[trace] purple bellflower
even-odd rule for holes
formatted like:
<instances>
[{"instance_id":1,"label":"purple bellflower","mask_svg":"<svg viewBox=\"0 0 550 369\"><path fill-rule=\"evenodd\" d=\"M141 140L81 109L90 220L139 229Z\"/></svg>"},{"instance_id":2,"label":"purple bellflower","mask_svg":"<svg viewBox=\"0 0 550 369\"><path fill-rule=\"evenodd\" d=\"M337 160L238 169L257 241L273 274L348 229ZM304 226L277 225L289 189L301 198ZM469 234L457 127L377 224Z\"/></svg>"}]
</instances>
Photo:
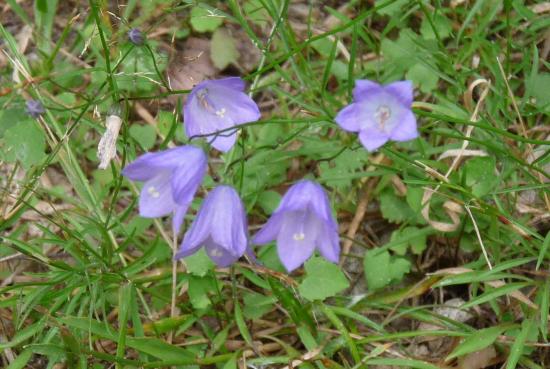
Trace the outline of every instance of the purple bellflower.
<instances>
[{"instance_id":1,"label":"purple bellflower","mask_svg":"<svg viewBox=\"0 0 550 369\"><path fill-rule=\"evenodd\" d=\"M346 131L359 132L359 138L364 147L369 151L376 150L389 140L398 141L407 141L418 137L416 118L411 109L413 98L413 85L411 81L398 81L384 86L368 80L357 80L353 93L353 103L347 106L338 113L335 119L338 125Z\"/></svg>"},{"instance_id":2,"label":"purple bellflower","mask_svg":"<svg viewBox=\"0 0 550 369\"><path fill-rule=\"evenodd\" d=\"M258 107L254 101L244 93L245 85L244 81L238 77L231 77L217 80L207 80L198 84L192 89L184 106L183 111L186 133L188 137L200 135L212 135L207 138L213 147L223 152L229 151L235 143L237 138L237 131L227 129L244 123L257 121L261 115Z\"/></svg>"},{"instance_id":3,"label":"purple bellflower","mask_svg":"<svg viewBox=\"0 0 550 369\"><path fill-rule=\"evenodd\" d=\"M277 240L277 249L280 260L286 269L290 272L304 263L313 253L316 248L323 257L332 262L337 263L339 259L340 249L337 223L332 215L328 197L323 188L315 182L308 180L302 180L291 187L283 197L279 206L268 221L253 239L253 244L264 244Z\"/></svg>"},{"instance_id":4,"label":"purple bellflower","mask_svg":"<svg viewBox=\"0 0 550 369\"><path fill-rule=\"evenodd\" d=\"M207 255L220 267L227 267L238 259L249 249L247 233L247 222L244 206L238 194L234 188L226 185L221 185L212 190L204 200L198 213L190 228L186 233L175 259L183 258L195 253L204 245Z\"/></svg>"},{"instance_id":5,"label":"purple bellflower","mask_svg":"<svg viewBox=\"0 0 550 369\"><path fill-rule=\"evenodd\" d=\"M202 149L194 146L181 146L156 153L147 153L139 157L124 168L122 174L131 180L145 182L140 195L139 204L139 212L142 217L152 218L165 216L174 213L173 222L173 228L175 232L179 232L183 219L192 200L205 175L207 168L207 158Z\"/></svg>"},{"instance_id":6,"label":"purple bellflower","mask_svg":"<svg viewBox=\"0 0 550 369\"><path fill-rule=\"evenodd\" d=\"M143 33L137 28L131 28L133 29L129 30L127 34L128 38L134 45L139 46L143 45L145 41L145 37Z\"/></svg>"},{"instance_id":7,"label":"purple bellflower","mask_svg":"<svg viewBox=\"0 0 550 369\"><path fill-rule=\"evenodd\" d=\"M45 112L45 110L41 102L37 100L32 100L32 99L26 101L26 111L31 117L36 118L37 118Z\"/></svg>"}]
</instances>

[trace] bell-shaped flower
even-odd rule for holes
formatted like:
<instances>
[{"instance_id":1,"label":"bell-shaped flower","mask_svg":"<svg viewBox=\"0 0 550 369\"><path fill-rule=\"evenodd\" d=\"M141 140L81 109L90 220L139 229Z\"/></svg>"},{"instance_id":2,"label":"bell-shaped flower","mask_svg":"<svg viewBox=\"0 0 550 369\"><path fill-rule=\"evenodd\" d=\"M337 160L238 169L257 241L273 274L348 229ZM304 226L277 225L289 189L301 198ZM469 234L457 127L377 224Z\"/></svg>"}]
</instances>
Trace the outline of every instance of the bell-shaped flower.
<instances>
[{"instance_id":1,"label":"bell-shaped flower","mask_svg":"<svg viewBox=\"0 0 550 369\"><path fill-rule=\"evenodd\" d=\"M207 158L202 149L194 146L181 146L156 153L147 153L139 157L123 169L122 174L131 180L145 182L140 194L139 205L139 212L142 217L151 218L166 216L174 212L173 223L174 232L178 232L191 202L206 173L207 167Z\"/></svg>"},{"instance_id":2,"label":"bell-shaped flower","mask_svg":"<svg viewBox=\"0 0 550 369\"><path fill-rule=\"evenodd\" d=\"M207 80L198 84L192 89L184 106L183 111L186 133L188 137L208 135L208 140L212 146L221 151L226 152L232 148L237 138L237 130L229 128L245 123L257 121L261 116L258 106L249 96L244 93L245 85L244 81L238 77L232 77L216 80Z\"/></svg>"},{"instance_id":3,"label":"bell-shaped flower","mask_svg":"<svg viewBox=\"0 0 550 369\"><path fill-rule=\"evenodd\" d=\"M353 93L353 103L347 106L338 113L335 120L339 126L345 130L353 132L359 132L359 138L364 147L370 151L376 150L389 140L398 141L407 141L418 137L417 124L416 119L411 109L413 98L413 85L411 81L398 81L384 86L368 80L357 80Z\"/></svg>"},{"instance_id":4,"label":"bell-shaped flower","mask_svg":"<svg viewBox=\"0 0 550 369\"><path fill-rule=\"evenodd\" d=\"M291 187L283 197L280 204L268 221L256 235L253 240L253 244L266 244L276 239L278 255L282 263L289 272L303 264L311 256L316 248L323 257L332 262L337 263L339 259L340 249L337 223L332 215L328 196L322 187L315 182L308 180L302 180Z\"/></svg>"},{"instance_id":5,"label":"bell-shaped flower","mask_svg":"<svg viewBox=\"0 0 550 369\"><path fill-rule=\"evenodd\" d=\"M227 267L238 259L248 250L247 221L244 206L238 194L234 188L226 185L220 185L210 192L204 200L195 219L185 235L179 250L175 256L176 260L195 253L204 245L207 255L220 267Z\"/></svg>"}]
</instances>

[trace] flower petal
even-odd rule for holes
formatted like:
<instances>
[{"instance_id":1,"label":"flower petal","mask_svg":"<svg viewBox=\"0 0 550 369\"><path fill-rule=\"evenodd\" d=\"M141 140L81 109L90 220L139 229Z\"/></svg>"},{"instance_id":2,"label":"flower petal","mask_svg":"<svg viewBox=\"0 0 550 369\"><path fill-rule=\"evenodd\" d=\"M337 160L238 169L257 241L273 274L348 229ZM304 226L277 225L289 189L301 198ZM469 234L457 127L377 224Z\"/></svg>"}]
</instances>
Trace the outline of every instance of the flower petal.
<instances>
[{"instance_id":1,"label":"flower petal","mask_svg":"<svg viewBox=\"0 0 550 369\"><path fill-rule=\"evenodd\" d=\"M401 103L407 107L410 107L413 101L413 93L414 87L412 81L408 80L400 81L394 82L384 86L385 91L389 93L398 99Z\"/></svg>"},{"instance_id":2,"label":"flower petal","mask_svg":"<svg viewBox=\"0 0 550 369\"><path fill-rule=\"evenodd\" d=\"M184 119L186 132L189 137L200 135L211 135L210 144L220 151L228 151L234 146L236 139L236 131L227 131L228 128L244 123L257 121L261 115L258 107L254 101L244 93L244 81L237 77L218 80L203 81L192 90L184 107Z\"/></svg>"},{"instance_id":3,"label":"flower petal","mask_svg":"<svg viewBox=\"0 0 550 369\"><path fill-rule=\"evenodd\" d=\"M338 228L337 224L333 216L331 211L330 202L327 194L323 187L319 184L315 182L306 180L309 184L308 191L311 197L309 203L308 210L310 210L324 223L323 226L328 228L333 231L337 232Z\"/></svg>"},{"instance_id":4,"label":"flower petal","mask_svg":"<svg viewBox=\"0 0 550 369\"><path fill-rule=\"evenodd\" d=\"M312 254L315 247L315 242L322 227L318 219L313 214L303 211L301 212L290 212L285 214L282 226L277 238L277 249L280 260L289 273L304 263Z\"/></svg>"},{"instance_id":5,"label":"flower petal","mask_svg":"<svg viewBox=\"0 0 550 369\"><path fill-rule=\"evenodd\" d=\"M174 256L174 260L177 260L191 255L195 253L199 250L202 245L203 244L199 244L195 246L191 246L190 244L185 244L183 242L178 251Z\"/></svg>"},{"instance_id":6,"label":"flower petal","mask_svg":"<svg viewBox=\"0 0 550 369\"><path fill-rule=\"evenodd\" d=\"M203 97L202 103L197 93L195 93L189 97L184 107L184 124L186 131L186 135L190 138L195 136L214 135L216 132L233 126L233 122L227 117L223 118L216 114L215 107L208 97ZM210 95L209 91L207 94Z\"/></svg>"},{"instance_id":7,"label":"flower petal","mask_svg":"<svg viewBox=\"0 0 550 369\"><path fill-rule=\"evenodd\" d=\"M204 200L190 227L185 234L179 250L176 255L176 259L190 255L203 245L206 239L210 237L210 233L212 229L212 225L211 220L215 211L212 205L212 196L207 196Z\"/></svg>"},{"instance_id":8,"label":"flower petal","mask_svg":"<svg viewBox=\"0 0 550 369\"><path fill-rule=\"evenodd\" d=\"M123 175L133 181L146 181L158 175L161 171L179 166L184 159L189 146L181 146L158 152L152 153L147 153L138 157L138 158L124 168L122 172Z\"/></svg>"},{"instance_id":9,"label":"flower petal","mask_svg":"<svg viewBox=\"0 0 550 369\"><path fill-rule=\"evenodd\" d=\"M237 139L237 130L226 131L218 134L219 135L213 137L208 143L221 152L228 152L234 145Z\"/></svg>"},{"instance_id":10,"label":"flower petal","mask_svg":"<svg viewBox=\"0 0 550 369\"><path fill-rule=\"evenodd\" d=\"M419 134L418 134L416 118L412 111L408 110L401 114L401 120L391 133L390 138L395 141L406 141L411 140L417 138Z\"/></svg>"},{"instance_id":11,"label":"flower petal","mask_svg":"<svg viewBox=\"0 0 550 369\"><path fill-rule=\"evenodd\" d=\"M245 83L243 79L239 77L228 77L224 78L215 80L208 80L203 82L205 87L210 88L224 87L230 89L243 92L245 88Z\"/></svg>"},{"instance_id":12,"label":"flower petal","mask_svg":"<svg viewBox=\"0 0 550 369\"><path fill-rule=\"evenodd\" d=\"M139 212L142 217L152 218L164 216L169 214L175 209L176 205L173 200L170 183L170 174L168 171L156 176L145 182L140 195L139 204Z\"/></svg>"},{"instance_id":13,"label":"flower petal","mask_svg":"<svg viewBox=\"0 0 550 369\"><path fill-rule=\"evenodd\" d=\"M206 245L207 241L223 249L236 258L243 255L248 245L246 215L244 211L244 206L237 193L231 186L218 186L207 195L197 215L190 228L185 235L177 256L182 257L194 252L202 245ZM226 260L226 255L220 261Z\"/></svg>"},{"instance_id":14,"label":"flower petal","mask_svg":"<svg viewBox=\"0 0 550 369\"><path fill-rule=\"evenodd\" d=\"M370 98L371 95L379 93L383 91L383 86L373 81L367 80L355 80L355 86L353 90L353 95L354 101L364 100L365 99Z\"/></svg>"},{"instance_id":15,"label":"flower petal","mask_svg":"<svg viewBox=\"0 0 550 369\"><path fill-rule=\"evenodd\" d=\"M329 261L334 263L338 263L339 259L340 252L339 237L337 231L328 228L324 228L319 234L316 241L317 248L323 257Z\"/></svg>"},{"instance_id":16,"label":"flower petal","mask_svg":"<svg viewBox=\"0 0 550 369\"><path fill-rule=\"evenodd\" d=\"M359 114L361 113L360 108L357 103L353 103L340 110L335 118L336 123L343 129L347 131L356 132L360 130L360 121Z\"/></svg>"},{"instance_id":17,"label":"flower petal","mask_svg":"<svg viewBox=\"0 0 550 369\"><path fill-rule=\"evenodd\" d=\"M210 238L206 240L204 246L208 255L214 262L218 267L226 267L238 260L241 255L236 255L230 250L228 250L215 242Z\"/></svg>"},{"instance_id":18,"label":"flower petal","mask_svg":"<svg viewBox=\"0 0 550 369\"><path fill-rule=\"evenodd\" d=\"M176 205L176 206L172 220L172 224L173 230L177 236L181 228L185 215L186 214L188 209L188 205Z\"/></svg>"},{"instance_id":19,"label":"flower petal","mask_svg":"<svg viewBox=\"0 0 550 369\"><path fill-rule=\"evenodd\" d=\"M203 150L200 148L192 146L186 146L184 152L182 152L180 165L173 170L171 181L174 201L178 204L188 206L192 200L206 173L207 169L207 158Z\"/></svg>"},{"instance_id":20,"label":"flower petal","mask_svg":"<svg viewBox=\"0 0 550 369\"><path fill-rule=\"evenodd\" d=\"M264 225L258 233L253 237L252 243L261 245L266 244L276 239L282 225L283 213L274 213Z\"/></svg>"},{"instance_id":21,"label":"flower petal","mask_svg":"<svg viewBox=\"0 0 550 369\"><path fill-rule=\"evenodd\" d=\"M250 97L243 92L238 91L224 87L217 87L217 88L209 90L209 95L211 99L215 104L217 114L229 117L235 126L244 123L257 121L260 118L261 114L257 105Z\"/></svg>"},{"instance_id":22,"label":"flower petal","mask_svg":"<svg viewBox=\"0 0 550 369\"><path fill-rule=\"evenodd\" d=\"M374 151L383 145L388 141L389 137L385 132L374 129L365 129L359 132L359 138L363 146L370 152Z\"/></svg>"},{"instance_id":23,"label":"flower petal","mask_svg":"<svg viewBox=\"0 0 550 369\"><path fill-rule=\"evenodd\" d=\"M229 186L218 186L208 195L213 197L215 211L213 212L211 222L216 226L212 227L211 235L214 242L239 257L243 255L248 245L246 217L244 207L240 198L235 189Z\"/></svg>"}]
</instances>

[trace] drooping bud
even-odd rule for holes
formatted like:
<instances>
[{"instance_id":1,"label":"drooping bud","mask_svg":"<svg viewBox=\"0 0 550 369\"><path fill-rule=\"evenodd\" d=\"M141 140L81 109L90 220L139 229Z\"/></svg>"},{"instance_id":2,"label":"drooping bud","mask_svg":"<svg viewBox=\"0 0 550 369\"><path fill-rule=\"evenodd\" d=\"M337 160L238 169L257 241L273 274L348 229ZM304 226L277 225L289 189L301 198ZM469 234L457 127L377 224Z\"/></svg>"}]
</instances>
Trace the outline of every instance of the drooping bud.
<instances>
[{"instance_id":1,"label":"drooping bud","mask_svg":"<svg viewBox=\"0 0 550 369\"><path fill-rule=\"evenodd\" d=\"M26 112L31 116L34 118L37 118L45 112L45 110L41 102L37 100L32 100L32 99L26 101Z\"/></svg>"},{"instance_id":2,"label":"drooping bud","mask_svg":"<svg viewBox=\"0 0 550 369\"><path fill-rule=\"evenodd\" d=\"M134 45L139 46L143 45L145 41L145 35L137 28L132 28L127 34L129 39Z\"/></svg>"}]
</instances>

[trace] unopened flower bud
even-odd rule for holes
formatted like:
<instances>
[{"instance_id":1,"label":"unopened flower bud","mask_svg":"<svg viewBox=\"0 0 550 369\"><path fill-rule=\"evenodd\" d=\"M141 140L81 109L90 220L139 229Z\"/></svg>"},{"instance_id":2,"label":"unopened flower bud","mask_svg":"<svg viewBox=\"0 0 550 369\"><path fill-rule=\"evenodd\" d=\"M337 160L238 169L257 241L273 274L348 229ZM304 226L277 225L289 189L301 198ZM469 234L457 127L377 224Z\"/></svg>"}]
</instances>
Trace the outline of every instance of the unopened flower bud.
<instances>
[{"instance_id":1,"label":"unopened flower bud","mask_svg":"<svg viewBox=\"0 0 550 369\"><path fill-rule=\"evenodd\" d=\"M45 112L45 110L41 102L37 100L27 100L26 103L26 112L31 116L34 118L37 118Z\"/></svg>"},{"instance_id":2,"label":"unopened flower bud","mask_svg":"<svg viewBox=\"0 0 550 369\"><path fill-rule=\"evenodd\" d=\"M135 45L140 46L144 44L145 38L144 34L137 28L132 28L127 34L130 41Z\"/></svg>"}]
</instances>

